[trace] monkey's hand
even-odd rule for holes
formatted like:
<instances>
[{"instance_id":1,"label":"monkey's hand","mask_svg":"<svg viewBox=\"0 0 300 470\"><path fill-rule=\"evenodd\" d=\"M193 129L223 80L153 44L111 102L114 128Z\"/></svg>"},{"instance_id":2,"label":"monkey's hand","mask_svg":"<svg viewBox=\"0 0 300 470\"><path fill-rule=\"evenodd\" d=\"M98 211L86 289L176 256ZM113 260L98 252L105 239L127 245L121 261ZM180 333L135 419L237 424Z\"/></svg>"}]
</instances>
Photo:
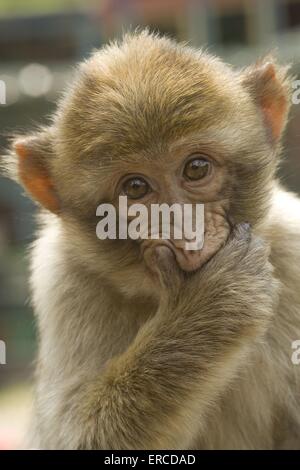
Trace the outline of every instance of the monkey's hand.
<instances>
[{"instance_id":1,"label":"monkey's hand","mask_svg":"<svg viewBox=\"0 0 300 470\"><path fill-rule=\"evenodd\" d=\"M163 247L158 248L153 254L156 258L156 270L161 286L161 299L163 307L161 313L173 316L173 321L182 321L182 317L186 317L186 322L193 323L195 333L199 333L205 323L207 327L213 327L216 322L219 327L215 329L221 332L220 327L224 325L224 337L231 331L243 328L255 334L263 332L268 325L277 299L278 282L273 276L273 268L269 261L269 245L251 232L249 224L239 224L233 230L227 242L203 268L193 273L185 273L178 268L175 259L167 248Z\"/></svg>"},{"instance_id":2,"label":"monkey's hand","mask_svg":"<svg viewBox=\"0 0 300 470\"><path fill-rule=\"evenodd\" d=\"M64 444L68 435L76 437L68 442L70 448L140 449L171 448L183 449L192 446L196 428L199 433L204 432L207 416L207 410L212 403L217 401L253 349L257 349L257 339L261 340L272 314L272 306L276 288L268 258L268 249L262 241L250 234L249 227L241 225L235 229L227 243L201 270L189 275L184 275L178 270L170 252L164 247L155 252L157 271L165 291L161 304L155 316L143 326L126 352L108 362L101 375L94 377L74 377L74 383L66 387L61 403L67 403L69 419L64 420L61 431ZM60 417L64 410L56 410ZM76 433L68 431L77 429Z\"/></svg>"}]
</instances>

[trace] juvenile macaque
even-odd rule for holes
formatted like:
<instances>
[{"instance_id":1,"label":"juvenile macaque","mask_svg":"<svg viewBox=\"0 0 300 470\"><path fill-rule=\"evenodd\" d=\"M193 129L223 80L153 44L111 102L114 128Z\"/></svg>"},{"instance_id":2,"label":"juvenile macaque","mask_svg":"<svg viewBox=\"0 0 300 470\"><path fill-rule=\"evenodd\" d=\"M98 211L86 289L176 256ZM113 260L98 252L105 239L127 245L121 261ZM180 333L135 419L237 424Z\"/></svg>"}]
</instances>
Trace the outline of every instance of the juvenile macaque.
<instances>
[{"instance_id":1,"label":"juvenile macaque","mask_svg":"<svg viewBox=\"0 0 300 470\"><path fill-rule=\"evenodd\" d=\"M206 53L143 32L126 36L121 43L105 47L81 65L74 83L60 103L49 127L40 129L35 135L14 138L7 168L42 207L40 233L32 249L31 285L40 338L34 418L31 447L47 449L219 449L300 448L300 369L291 362L293 340L300 337L300 204L298 199L281 188L276 178L281 136L286 123L291 97L291 82L287 68L279 66L271 56L238 72ZM205 232L203 249L188 251L182 240L100 240L96 237L97 207L102 203L113 203L117 208L119 195L127 195L129 205L138 202L149 206L155 203L203 203L205 210Z\"/></svg>"}]
</instances>

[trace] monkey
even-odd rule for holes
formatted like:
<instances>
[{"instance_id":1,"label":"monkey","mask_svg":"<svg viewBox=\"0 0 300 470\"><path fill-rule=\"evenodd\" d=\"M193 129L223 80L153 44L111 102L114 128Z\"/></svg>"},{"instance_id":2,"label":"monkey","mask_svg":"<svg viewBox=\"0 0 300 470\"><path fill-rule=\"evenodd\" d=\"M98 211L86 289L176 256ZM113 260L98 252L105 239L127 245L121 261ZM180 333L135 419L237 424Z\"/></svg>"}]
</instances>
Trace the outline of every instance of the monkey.
<instances>
[{"instance_id":1,"label":"monkey","mask_svg":"<svg viewBox=\"0 0 300 470\"><path fill-rule=\"evenodd\" d=\"M96 51L78 67L73 83L67 87L49 124L28 135L15 135L4 162L7 174L19 182L40 207L38 235L31 249L30 284L39 337L33 418L30 433L30 447L46 449L300 449L300 368L291 362L292 342L300 337L300 203L298 197L283 188L278 176L284 130L288 119L291 97L291 77L289 66L280 65L272 54L242 69L233 68L211 54L144 30L125 34L123 38ZM117 206L119 195L127 195L129 205L139 202L148 207L154 203L204 203L205 234L203 248L195 251L186 250L181 240L96 239L96 206L104 202Z\"/></svg>"}]
</instances>

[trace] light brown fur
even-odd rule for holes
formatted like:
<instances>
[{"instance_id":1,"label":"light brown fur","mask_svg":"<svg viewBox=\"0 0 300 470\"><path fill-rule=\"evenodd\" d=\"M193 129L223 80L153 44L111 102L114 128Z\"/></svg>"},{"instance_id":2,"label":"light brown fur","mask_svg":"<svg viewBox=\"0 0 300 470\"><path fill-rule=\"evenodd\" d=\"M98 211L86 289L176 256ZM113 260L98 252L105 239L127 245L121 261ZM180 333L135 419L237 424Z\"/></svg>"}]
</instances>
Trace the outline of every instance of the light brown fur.
<instances>
[{"instance_id":1,"label":"light brown fur","mask_svg":"<svg viewBox=\"0 0 300 470\"><path fill-rule=\"evenodd\" d=\"M291 363L291 341L300 338L300 201L282 189L276 179L281 134L284 128L289 108L290 79L285 68L268 58L242 71L235 71L213 57L142 32L97 52L81 66L76 80L61 102L51 125L29 138L18 137L11 153L10 171L17 174L31 195L54 213L43 214L40 233L32 251L31 287L40 336L32 446L43 448L102 448L106 449L155 448L271 449L292 447L300 449L300 368ZM183 273L167 248L154 245L142 259L139 245L129 241L98 241L95 234L95 209L101 201L114 201L111 191L121 174L135 171L150 174L163 185L159 196L169 203L182 197L205 203L206 238L200 268L192 273ZM216 170L213 182L192 195L174 189L174 182L170 175L182 157L198 149L213 155ZM28 186L27 179L36 172L47 177L46 194L36 192L35 177ZM29 156L24 179L22 163L15 159L26 151Z\"/></svg>"}]
</instances>

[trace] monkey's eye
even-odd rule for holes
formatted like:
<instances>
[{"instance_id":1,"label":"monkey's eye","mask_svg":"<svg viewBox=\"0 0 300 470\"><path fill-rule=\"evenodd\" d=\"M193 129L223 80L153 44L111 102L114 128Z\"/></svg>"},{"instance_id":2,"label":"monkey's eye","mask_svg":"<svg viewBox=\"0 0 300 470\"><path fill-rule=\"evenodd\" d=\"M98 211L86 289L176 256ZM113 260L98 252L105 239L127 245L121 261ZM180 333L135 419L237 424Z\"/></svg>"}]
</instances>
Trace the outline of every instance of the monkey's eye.
<instances>
[{"instance_id":1,"label":"monkey's eye","mask_svg":"<svg viewBox=\"0 0 300 470\"><path fill-rule=\"evenodd\" d=\"M128 179L123 185L123 191L126 196L131 199L138 199L144 197L150 190L150 188L148 184L143 178L139 177L135 177Z\"/></svg>"},{"instance_id":2,"label":"monkey's eye","mask_svg":"<svg viewBox=\"0 0 300 470\"><path fill-rule=\"evenodd\" d=\"M190 180L199 180L207 176L210 170L210 162L206 159L203 157L199 157L191 160L185 165L184 171L183 173L186 178Z\"/></svg>"}]
</instances>

